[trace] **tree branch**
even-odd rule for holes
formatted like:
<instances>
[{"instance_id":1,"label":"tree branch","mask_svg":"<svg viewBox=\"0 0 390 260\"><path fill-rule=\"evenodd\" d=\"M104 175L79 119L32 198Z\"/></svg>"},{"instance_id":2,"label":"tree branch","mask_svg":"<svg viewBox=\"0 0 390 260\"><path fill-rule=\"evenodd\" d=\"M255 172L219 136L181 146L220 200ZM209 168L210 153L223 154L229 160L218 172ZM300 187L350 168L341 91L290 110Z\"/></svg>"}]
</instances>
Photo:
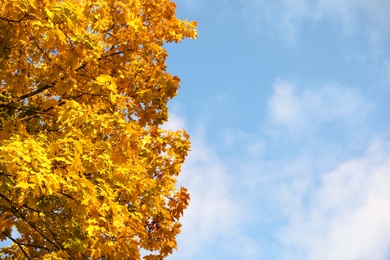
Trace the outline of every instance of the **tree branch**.
<instances>
[{"instance_id":1,"label":"tree branch","mask_svg":"<svg viewBox=\"0 0 390 260\"><path fill-rule=\"evenodd\" d=\"M17 215L31 227L47 241L53 245L57 250L58 250L62 249L60 248L44 234L34 225L34 223L29 222L24 215L20 212L19 213L19 209L14 206L11 200L10 200L2 194L0 192L0 197L1 197L7 201L10 205L10 206L9 210L13 213ZM21 207L25 207L27 206L23 206ZM61 248L61 245L60 246Z\"/></svg>"},{"instance_id":2,"label":"tree branch","mask_svg":"<svg viewBox=\"0 0 390 260\"><path fill-rule=\"evenodd\" d=\"M18 245L18 246L26 257L26 258L30 260L31 259L28 255L26 251L23 249L22 244L21 244L13 238L4 232L1 233L4 235L16 244Z\"/></svg>"},{"instance_id":3,"label":"tree branch","mask_svg":"<svg viewBox=\"0 0 390 260\"><path fill-rule=\"evenodd\" d=\"M27 32L33 40L37 47L40 52L42 52L48 61L51 61L51 59L48 55L39 45L36 39L32 34L30 31L26 30Z\"/></svg>"},{"instance_id":4,"label":"tree branch","mask_svg":"<svg viewBox=\"0 0 390 260\"><path fill-rule=\"evenodd\" d=\"M13 176L4 172L0 172L0 175L3 176L11 177Z\"/></svg>"},{"instance_id":5,"label":"tree branch","mask_svg":"<svg viewBox=\"0 0 390 260\"><path fill-rule=\"evenodd\" d=\"M10 108L11 109L15 109L19 111L30 112L38 114L45 114L47 115L54 116L54 115L48 112L46 112L50 110L54 107L51 107L43 111L41 111L30 109L25 109L17 107L14 107L10 105L6 104L0 104L0 107Z\"/></svg>"},{"instance_id":6,"label":"tree branch","mask_svg":"<svg viewBox=\"0 0 390 260\"><path fill-rule=\"evenodd\" d=\"M28 17L28 15L26 12L23 17L18 20L14 20L3 17L0 16L0 20L1 20L14 23L19 23L23 20Z\"/></svg>"},{"instance_id":7,"label":"tree branch","mask_svg":"<svg viewBox=\"0 0 390 260\"><path fill-rule=\"evenodd\" d=\"M71 195L61 192L58 193L73 200L76 201Z\"/></svg>"},{"instance_id":8,"label":"tree branch","mask_svg":"<svg viewBox=\"0 0 390 260\"><path fill-rule=\"evenodd\" d=\"M60 248L44 234L34 225L34 223L29 222L25 217L25 216L18 212L18 214L21 218L23 220L39 234L47 241L53 245L57 250L58 250L62 249Z\"/></svg>"},{"instance_id":9,"label":"tree branch","mask_svg":"<svg viewBox=\"0 0 390 260\"><path fill-rule=\"evenodd\" d=\"M49 84L37 89L36 90L29 93L16 98L16 101L20 101L24 99L28 98L42 92L47 89L54 87L56 83L56 81L55 81L50 84Z\"/></svg>"}]
</instances>

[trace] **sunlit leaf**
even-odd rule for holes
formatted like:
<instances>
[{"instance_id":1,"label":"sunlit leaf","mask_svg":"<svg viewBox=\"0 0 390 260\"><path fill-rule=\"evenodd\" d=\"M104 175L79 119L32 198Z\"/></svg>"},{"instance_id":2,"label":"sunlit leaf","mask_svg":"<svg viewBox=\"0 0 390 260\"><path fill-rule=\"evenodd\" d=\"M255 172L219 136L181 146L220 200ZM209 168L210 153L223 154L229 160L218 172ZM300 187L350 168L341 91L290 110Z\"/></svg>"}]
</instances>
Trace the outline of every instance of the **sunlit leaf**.
<instances>
[{"instance_id":1,"label":"sunlit leaf","mask_svg":"<svg viewBox=\"0 0 390 260\"><path fill-rule=\"evenodd\" d=\"M178 19L175 15L175 4L167 0L146 1L136 0L0 0L0 232L0 241L12 237L14 246L0 248L0 254L8 259L140 259L142 250L153 253L144 259L164 259L176 248L176 237L180 232L179 220L188 204L189 198L187 191L175 188L176 178L189 150L189 136L183 131L166 131L159 129L168 116L168 101L177 94L180 79L166 72L167 51L163 48L165 43L196 37L196 23Z\"/></svg>"}]
</instances>

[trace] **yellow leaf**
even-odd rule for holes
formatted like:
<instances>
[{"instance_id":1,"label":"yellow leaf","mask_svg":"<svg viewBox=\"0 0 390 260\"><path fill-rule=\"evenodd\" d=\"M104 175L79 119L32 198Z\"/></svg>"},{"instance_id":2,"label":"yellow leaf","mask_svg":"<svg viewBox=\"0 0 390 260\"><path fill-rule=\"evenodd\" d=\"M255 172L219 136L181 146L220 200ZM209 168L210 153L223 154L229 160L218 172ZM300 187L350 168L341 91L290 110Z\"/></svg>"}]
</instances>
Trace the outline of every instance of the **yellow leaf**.
<instances>
[{"instance_id":1,"label":"yellow leaf","mask_svg":"<svg viewBox=\"0 0 390 260\"><path fill-rule=\"evenodd\" d=\"M155 252L155 259L165 259L176 245L176 236L180 231L179 218L188 204L188 193L176 189L176 178L189 149L188 137L184 132L161 131L161 124L168 116L168 101L178 93L180 78L168 73L166 67L167 51L164 44L196 36L195 23L178 19L175 14L175 3L164 0L145 1L137 0L114 1L110 0L89 1L69 0L8 0L0 3L0 46L0 105L0 193L7 199L0 199L0 232L7 232L17 227L19 244L35 246L13 246L11 250L2 249L9 259L31 258L38 259L82 259L87 257L114 259L140 259L142 250Z\"/></svg>"},{"instance_id":2,"label":"yellow leaf","mask_svg":"<svg viewBox=\"0 0 390 260\"><path fill-rule=\"evenodd\" d=\"M19 182L15 187L24 189L28 189L30 186L30 184L26 182Z\"/></svg>"},{"instance_id":3,"label":"yellow leaf","mask_svg":"<svg viewBox=\"0 0 390 260\"><path fill-rule=\"evenodd\" d=\"M66 36L65 35L58 27L57 25L55 30L56 32L56 34L58 38L61 42L61 43L66 44L67 42Z\"/></svg>"}]
</instances>

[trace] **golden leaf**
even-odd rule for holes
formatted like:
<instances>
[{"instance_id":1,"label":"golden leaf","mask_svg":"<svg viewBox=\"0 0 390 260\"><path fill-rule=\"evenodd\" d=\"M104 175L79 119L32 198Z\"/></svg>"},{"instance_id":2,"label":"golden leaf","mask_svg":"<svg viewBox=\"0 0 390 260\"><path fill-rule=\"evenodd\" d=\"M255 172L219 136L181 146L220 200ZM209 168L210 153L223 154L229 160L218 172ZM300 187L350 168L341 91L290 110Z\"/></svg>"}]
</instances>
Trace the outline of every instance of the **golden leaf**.
<instances>
[{"instance_id":1,"label":"golden leaf","mask_svg":"<svg viewBox=\"0 0 390 260\"><path fill-rule=\"evenodd\" d=\"M0 5L0 76L1 82L0 105L0 178L1 207L0 232L7 232L16 226L18 230L18 243L25 246L1 247L0 254L11 259L83 259L87 258L140 259L142 250L155 251L155 256L148 259L164 259L177 247L175 237L180 231L179 219L188 204L188 192L175 188L176 178L189 150L189 137L185 132L161 131L161 123L168 118L168 101L177 94L180 80L166 71L167 52L164 44L196 37L195 23L176 18L174 3L164 0L145 1L137 0L102 0L98 1L58 0L9 0Z\"/></svg>"}]
</instances>

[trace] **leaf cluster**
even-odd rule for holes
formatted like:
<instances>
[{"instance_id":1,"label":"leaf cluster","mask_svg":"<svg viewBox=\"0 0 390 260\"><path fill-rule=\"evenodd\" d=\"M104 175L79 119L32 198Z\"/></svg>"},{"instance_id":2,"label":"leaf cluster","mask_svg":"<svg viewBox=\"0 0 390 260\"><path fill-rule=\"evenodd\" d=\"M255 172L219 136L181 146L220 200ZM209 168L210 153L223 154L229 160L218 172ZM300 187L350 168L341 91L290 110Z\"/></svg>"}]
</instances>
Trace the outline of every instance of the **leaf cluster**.
<instances>
[{"instance_id":1,"label":"leaf cluster","mask_svg":"<svg viewBox=\"0 0 390 260\"><path fill-rule=\"evenodd\" d=\"M183 131L164 131L159 126L168 119L167 102L177 94L179 79L166 71L167 53L163 45L168 42L179 42L185 38L196 38L196 23L178 19L175 15L175 4L168 0L0 0L0 240L10 239L14 245L0 249L2 259L140 259L140 249L150 253L144 259L164 259L176 248L176 237L180 230L179 220L188 204L189 196L185 188L176 189L176 179L189 149L189 136ZM17 230L18 236L14 238L12 230Z\"/></svg>"}]
</instances>

